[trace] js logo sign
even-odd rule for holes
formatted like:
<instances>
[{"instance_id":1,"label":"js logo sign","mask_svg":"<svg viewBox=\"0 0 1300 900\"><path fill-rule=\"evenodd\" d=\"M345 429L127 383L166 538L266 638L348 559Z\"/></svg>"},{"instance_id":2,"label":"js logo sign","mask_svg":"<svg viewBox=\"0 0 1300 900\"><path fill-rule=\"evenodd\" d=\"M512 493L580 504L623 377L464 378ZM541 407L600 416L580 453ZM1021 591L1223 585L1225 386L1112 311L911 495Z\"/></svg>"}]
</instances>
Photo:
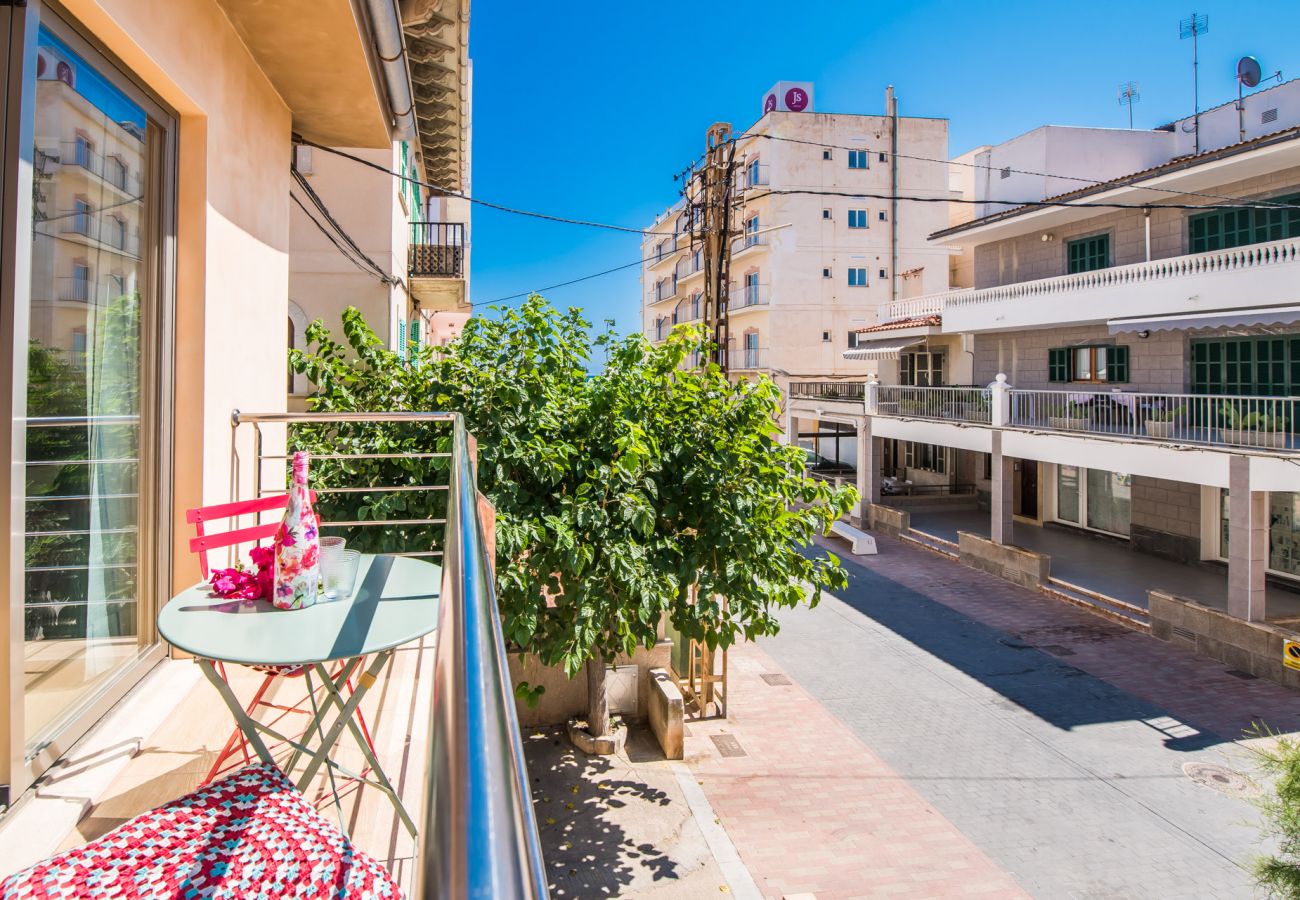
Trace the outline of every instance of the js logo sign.
<instances>
[{"instance_id":1,"label":"js logo sign","mask_svg":"<svg viewBox=\"0 0 1300 900\"><path fill-rule=\"evenodd\" d=\"M1283 655L1283 661L1285 666L1289 668L1300 670L1300 642L1288 640L1284 642Z\"/></svg>"}]
</instances>

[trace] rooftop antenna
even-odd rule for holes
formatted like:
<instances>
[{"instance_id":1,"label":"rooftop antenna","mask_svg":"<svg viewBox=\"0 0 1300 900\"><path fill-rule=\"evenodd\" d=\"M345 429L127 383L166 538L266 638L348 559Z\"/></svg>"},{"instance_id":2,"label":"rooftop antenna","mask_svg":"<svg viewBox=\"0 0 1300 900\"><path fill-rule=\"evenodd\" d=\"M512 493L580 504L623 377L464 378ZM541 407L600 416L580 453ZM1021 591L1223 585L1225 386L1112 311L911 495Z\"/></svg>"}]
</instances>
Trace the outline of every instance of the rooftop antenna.
<instances>
[{"instance_id":1,"label":"rooftop antenna","mask_svg":"<svg viewBox=\"0 0 1300 900\"><path fill-rule=\"evenodd\" d=\"M1133 129L1133 105L1141 100L1140 85L1133 81L1129 81L1120 85L1118 89L1118 104L1128 107L1129 129Z\"/></svg>"},{"instance_id":2,"label":"rooftop antenna","mask_svg":"<svg viewBox=\"0 0 1300 900\"><path fill-rule=\"evenodd\" d=\"M1208 15L1200 14L1193 12L1191 16L1180 21L1180 40L1190 38L1193 43L1194 118L1194 153L1200 153L1199 135L1198 49L1197 40L1199 36L1208 32L1209 24Z\"/></svg>"},{"instance_id":3,"label":"rooftop antenna","mask_svg":"<svg viewBox=\"0 0 1300 900\"><path fill-rule=\"evenodd\" d=\"M1239 90L1237 105L1239 117L1239 140L1245 141L1244 108L1244 89L1256 87L1264 81L1277 80L1280 84L1282 80L1282 74L1281 69L1268 76L1263 76L1260 64L1254 56L1243 56L1237 63L1236 74Z\"/></svg>"}]
</instances>

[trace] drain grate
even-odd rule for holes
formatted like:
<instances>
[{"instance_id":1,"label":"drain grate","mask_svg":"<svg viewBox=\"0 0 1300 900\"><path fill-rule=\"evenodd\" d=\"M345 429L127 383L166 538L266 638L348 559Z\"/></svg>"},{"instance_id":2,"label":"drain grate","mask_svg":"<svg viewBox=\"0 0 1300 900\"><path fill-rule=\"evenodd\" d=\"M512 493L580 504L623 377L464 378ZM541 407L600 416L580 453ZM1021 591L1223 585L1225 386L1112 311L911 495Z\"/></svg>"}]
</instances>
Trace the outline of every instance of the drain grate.
<instances>
[{"instance_id":1,"label":"drain grate","mask_svg":"<svg viewBox=\"0 0 1300 900\"><path fill-rule=\"evenodd\" d=\"M1182 765L1183 773L1196 783L1226 795L1242 797L1257 796L1260 792L1258 785L1245 775L1220 764L1200 762L1189 762Z\"/></svg>"},{"instance_id":2,"label":"drain grate","mask_svg":"<svg viewBox=\"0 0 1300 900\"><path fill-rule=\"evenodd\" d=\"M744 757L748 755L741 746L735 736L730 734L723 734L719 735L711 735L711 739L715 745L720 755L726 758L739 757Z\"/></svg>"},{"instance_id":3,"label":"drain grate","mask_svg":"<svg viewBox=\"0 0 1300 900\"><path fill-rule=\"evenodd\" d=\"M777 673L763 673L759 676L770 686L776 686L789 685L792 683L789 677L783 674Z\"/></svg>"},{"instance_id":4,"label":"drain grate","mask_svg":"<svg viewBox=\"0 0 1300 900\"><path fill-rule=\"evenodd\" d=\"M1226 670L1226 674L1239 679L1246 680L1256 680L1257 676L1251 673L1235 669Z\"/></svg>"}]
</instances>

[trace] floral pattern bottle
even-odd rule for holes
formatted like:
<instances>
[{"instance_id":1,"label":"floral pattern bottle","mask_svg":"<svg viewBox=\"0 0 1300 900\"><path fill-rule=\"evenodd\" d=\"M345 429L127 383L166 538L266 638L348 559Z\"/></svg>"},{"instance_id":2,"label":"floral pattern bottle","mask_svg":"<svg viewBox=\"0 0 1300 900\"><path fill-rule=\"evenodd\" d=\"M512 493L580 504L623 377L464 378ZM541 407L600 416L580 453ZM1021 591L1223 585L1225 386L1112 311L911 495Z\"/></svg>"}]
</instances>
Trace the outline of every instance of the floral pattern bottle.
<instances>
[{"instance_id":1,"label":"floral pattern bottle","mask_svg":"<svg viewBox=\"0 0 1300 900\"><path fill-rule=\"evenodd\" d=\"M312 606L317 601L320 581L319 524L313 509L308 484L308 454L300 451L293 455L292 465L293 477L288 496L288 503L284 518L274 538L274 573L272 602L278 609L300 609Z\"/></svg>"}]
</instances>

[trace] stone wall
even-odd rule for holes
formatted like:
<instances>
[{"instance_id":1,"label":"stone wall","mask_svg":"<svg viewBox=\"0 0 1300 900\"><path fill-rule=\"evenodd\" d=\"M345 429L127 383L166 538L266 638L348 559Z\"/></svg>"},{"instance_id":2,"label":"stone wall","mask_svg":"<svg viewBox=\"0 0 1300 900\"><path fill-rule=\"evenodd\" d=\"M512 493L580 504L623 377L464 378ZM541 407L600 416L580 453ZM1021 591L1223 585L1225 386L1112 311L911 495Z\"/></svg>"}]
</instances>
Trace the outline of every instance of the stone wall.
<instances>
[{"instance_id":1,"label":"stone wall","mask_svg":"<svg viewBox=\"0 0 1300 900\"><path fill-rule=\"evenodd\" d=\"M869 504L867 526L869 530L874 530L895 537L910 531L910 514L907 510L893 508L879 504Z\"/></svg>"},{"instance_id":2,"label":"stone wall","mask_svg":"<svg viewBox=\"0 0 1300 900\"><path fill-rule=\"evenodd\" d=\"M587 687L585 674L581 672L570 680L560 668L543 666L536 657L513 651L508 656L510 678L512 687L522 681L544 686L545 690L536 705L531 707L521 700L516 703L520 723L522 727L563 724L574 716L584 716L587 710ZM638 718L644 719L649 715L653 682L652 669L669 668L672 640L661 640L652 650L640 649L631 657L621 656L614 662L618 667L634 663L638 668Z\"/></svg>"},{"instance_id":3,"label":"stone wall","mask_svg":"<svg viewBox=\"0 0 1300 900\"><path fill-rule=\"evenodd\" d=\"M1299 633L1265 623L1248 622L1192 601L1157 591L1150 591L1148 595L1151 632L1153 636L1219 661L1232 668L1291 687L1300 688L1300 671L1283 666L1283 647L1286 640L1300 640Z\"/></svg>"},{"instance_id":4,"label":"stone wall","mask_svg":"<svg viewBox=\"0 0 1300 900\"><path fill-rule=\"evenodd\" d=\"M1116 386L1125 390L1176 393L1186 392L1190 377L1186 333L1167 331L1153 332L1145 341L1130 333L1112 337L1103 323L1099 325L976 334L974 344L974 382L987 385L1000 373L1005 373L1012 388L1031 389L1069 389L1069 385L1050 382L1048 378L1048 349L1093 343L1122 344L1129 347L1130 363L1130 382ZM1105 385L1080 385L1081 390L1105 390Z\"/></svg>"},{"instance_id":5,"label":"stone wall","mask_svg":"<svg viewBox=\"0 0 1300 900\"><path fill-rule=\"evenodd\" d=\"M988 538L959 530L959 558L962 563L1019 585L1034 588L1040 587L1048 581L1050 569L1050 557L1014 546L997 544Z\"/></svg>"},{"instance_id":6,"label":"stone wall","mask_svg":"<svg viewBox=\"0 0 1300 900\"><path fill-rule=\"evenodd\" d=\"M1146 257L1144 216L1140 210L1124 210L1106 213L1075 223L1052 227L1015 238L978 245L974 251L974 282L977 289L1067 274L1067 241L1107 233L1111 236L1111 265L1118 266L1142 262ZM1186 218L1195 212L1157 208L1151 214L1151 259L1156 260L1187 254L1188 250ZM1209 193L1264 199L1295 192L1300 184L1300 168L1290 168L1211 189ZM1210 197L1184 196L1178 202L1200 205L1218 202ZM1050 233L1053 240L1043 241L1043 233Z\"/></svg>"},{"instance_id":7,"label":"stone wall","mask_svg":"<svg viewBox=\"0 0 1300 900\"><path fill-rule=\"evenodd\" d=\"M1130 536L1133 549L1142 552L1184 563L1197 563L1201 558L1201 491L1198 485L1134 475L1132 482L1131 528Z\"/></svg>"}]
</instances>

